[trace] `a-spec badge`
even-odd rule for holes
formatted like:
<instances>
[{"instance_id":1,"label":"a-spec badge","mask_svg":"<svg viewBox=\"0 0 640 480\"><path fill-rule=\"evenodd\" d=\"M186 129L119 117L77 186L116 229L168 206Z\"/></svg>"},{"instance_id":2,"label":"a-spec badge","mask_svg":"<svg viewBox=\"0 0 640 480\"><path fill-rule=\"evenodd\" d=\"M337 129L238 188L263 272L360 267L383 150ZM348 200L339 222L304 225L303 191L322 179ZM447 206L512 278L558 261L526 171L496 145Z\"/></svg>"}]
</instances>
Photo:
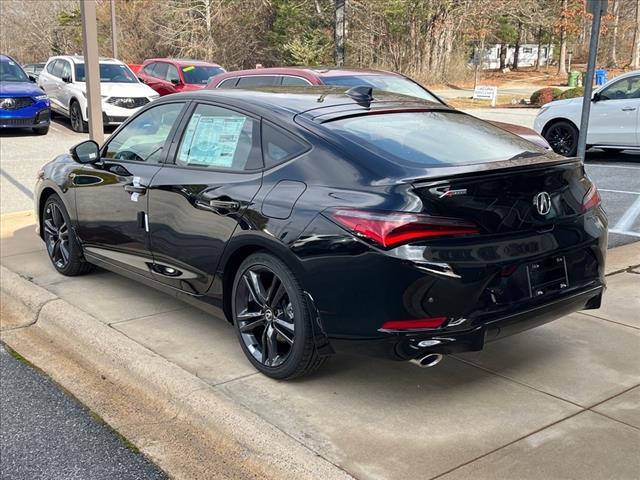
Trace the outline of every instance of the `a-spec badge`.
<instances>
[{"instance_id":1,"label":"a-spec badge","mask_svg":"<svg viewBox=\"0 0 640 480\"><path fill-rule=\"evenodd\" d=\"M431 194L436 196L439 198L446 198L461 195L467 195L467 189L452 189L449 185L440 186L431 188L428 190Z\"/></svg>"}]
</instances>

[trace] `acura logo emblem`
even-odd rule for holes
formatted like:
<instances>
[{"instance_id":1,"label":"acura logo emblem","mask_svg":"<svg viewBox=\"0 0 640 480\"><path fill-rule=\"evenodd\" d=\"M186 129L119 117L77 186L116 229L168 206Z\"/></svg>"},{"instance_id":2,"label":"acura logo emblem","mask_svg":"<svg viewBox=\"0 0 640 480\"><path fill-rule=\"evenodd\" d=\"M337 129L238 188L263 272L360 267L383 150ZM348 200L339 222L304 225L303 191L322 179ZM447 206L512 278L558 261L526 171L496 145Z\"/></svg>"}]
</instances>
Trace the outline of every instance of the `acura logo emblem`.
<instances>
[{"instance_id":1,"label":"acura logo emblem","mask_svg":"<svg viewBox=\"0 0 640 480\"><path fill-rule=\"evenodd\" d=\"M534 198L533 202L536 207L538 213L543 216L548 214L551 208L551 200L550 195L546 192L539 192Z\"/></svg>"}]
</instances>

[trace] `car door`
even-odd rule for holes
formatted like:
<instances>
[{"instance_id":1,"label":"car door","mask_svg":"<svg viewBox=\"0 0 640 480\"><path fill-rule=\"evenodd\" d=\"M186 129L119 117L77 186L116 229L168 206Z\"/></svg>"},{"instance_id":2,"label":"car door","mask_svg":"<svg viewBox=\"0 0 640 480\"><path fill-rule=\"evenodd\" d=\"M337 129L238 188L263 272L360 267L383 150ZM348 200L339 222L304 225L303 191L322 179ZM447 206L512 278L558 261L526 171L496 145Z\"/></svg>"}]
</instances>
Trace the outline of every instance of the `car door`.
<instances>
[{"instance_id":1,"label":"car door","mask_svg":"<svg viewBox=\"0 0 640 480\"><path fill-rule=\"evenodd\" d=\"M262 158L260 146L260 121L247 113L209 103L196 103L185 117L179 142L174 145L173 159L153 178L149 194L149 221L151 244L154 260L154 275L159 281L191 294L203 294L209 289L225 247L240 222L244 222L243 215L261 186L262 176Z\"/></svg>"},{"instance_id":2,"label":"car door","mask_svg":"<svg viewBox=\"0 0 640 480\"><path fill-rule=\"evenodd\" d=\"M101 149L101 158L99 162L87 165L75 172L74 181L78 224L78 233L86 251L115 266L149 277L152 260L149 246L147 213L149 193L148 188L153 178L161 170L179 119L186 105L185 100L156 105L143 111L115 133Z\"/></svg>"},{"instance_id":3,"label":"car door","mask_svg":"<svg viewBox=\"0 0 640 480\"><path fill-rule=\"evenodd\" d=\"M166 75L167 68L167 64L163 62L156 62L151 70L147 80L147 84L162 96L167 94L166 90L164 87L165 82L164 78Z\"/></svg>"},{"instance_id":4,"label":"car door","mask_svg":"<svg viewBox=\"0 0 640 480\"><path fill-rule=\"evenodd\" d=\"M64 60L60 60L62 66L60 76L59 87L57 91L57 99L62 108L68 112L71 98L71 93L69 85L73 80L72 75L71 65L68 61Z\"/></svg>"},{"instance_id":5,"label":"car door","mask_svg":"<svg viewBox=\"0 0 640 480\"><path fill-rule=\"evenodd\" d=\"M595 145L624 145L635 146L639 145L638 130L638 113L640 109L640 74L624 78L609 85L599 92L591 107L590 120L588 135L588 144Z\"/></svg>"},{"instance_id":6,"label":"car door","mask_svg":"<svg viewBox=\"0 0 640 480\"><path fill-rule=\"evenodd\" d=\"M151 62L141 68L137 75L140 80L144 83L148 85L153 89L153 70L156 64L155 62Z\"/></svg>"},{"instance_id":7,"label":"car door","mask_svg":"<svg viewBox=\"0 0 640 480\"><path fill-rule=\"evenodd\" d=\"M48 96L52 106L55 110L59 111L63 110L58 98L59 83L60 79L55 74L61 74L62 70L62 59L57 59L48 63L45 70L46 74L41 75L39 79L39 84Z\"/></svg>"}]
</instances>

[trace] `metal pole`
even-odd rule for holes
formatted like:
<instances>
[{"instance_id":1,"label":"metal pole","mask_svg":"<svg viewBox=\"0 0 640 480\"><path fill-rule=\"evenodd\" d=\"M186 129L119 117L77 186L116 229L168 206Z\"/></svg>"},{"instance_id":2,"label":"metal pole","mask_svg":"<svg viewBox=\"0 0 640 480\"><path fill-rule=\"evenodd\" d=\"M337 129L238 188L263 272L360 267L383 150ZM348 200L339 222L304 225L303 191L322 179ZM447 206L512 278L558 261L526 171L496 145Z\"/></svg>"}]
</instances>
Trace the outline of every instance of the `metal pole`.
<instances>
[{"instance_id":1,"label":"metal pole","mask_svg":"<svg viewBox=\"0 0 640 480\"><path fill-rule=\"evenodd\" d=\"M593 81L597 52L602 12L604 7L606 11L606 3L601 0L588 0L587 4L587 8L593 15L590 43L589 50L588 63L584 87L584 93L577 151L577 156L584 161L585 157L587 136L590 110L592 99Z\"/></svg>"},{"instance_id":2,"label":"metal pole","mask_svg":"<svg viewBox=\"0 0 640 480\"><path fill-rule=\"evenodd\" d=\"M344 44L345 40L345 6L346 0L335 0L335 37L336 59L336 64L339 68L344 65L345 57L345 48Z\"/></svg>"},{"instance_id":3,"label":"metal pole","mask_svg":"<svg viewBox=\"0 0 640 480\"><path fill-rule=\"evenodd\" d=\"M80 0L80 6L82 26L83 48L85 67L85 74L86 92L88 107L89 132L90 138L100 144L102 144L104 137L101 102L99 63L99 59L97 35L96 6L95 0Z\"/></svg>"},{"instance_id":4,"label":"metal pole","mask_svg":"<svg viewBox=\"0 0 640 480\"><path fill-rule=\"evenodd\" d=\"M118 59L117 38L116 14L115 5L115 0L110 0L111 22L111 29L112 51L112 57Z\"/></svg>"}]
</instances>

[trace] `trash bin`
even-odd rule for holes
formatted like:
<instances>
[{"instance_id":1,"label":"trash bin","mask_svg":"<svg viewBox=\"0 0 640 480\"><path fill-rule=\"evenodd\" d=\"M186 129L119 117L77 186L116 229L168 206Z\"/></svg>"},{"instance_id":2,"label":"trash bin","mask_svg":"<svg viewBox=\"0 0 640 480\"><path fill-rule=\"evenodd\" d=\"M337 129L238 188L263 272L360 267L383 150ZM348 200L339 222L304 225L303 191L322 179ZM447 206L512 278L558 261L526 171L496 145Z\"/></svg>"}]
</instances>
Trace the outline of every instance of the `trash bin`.
<instances>
[{"instance_id":1,"label":"trash bin","mask_svg":"<svg viewBox=\"0 0 640 480\"><path fill-rule=\"evenodd\" d=\"M599 86L599 85L603 85L606 83L607 79L607 70L603 69L599 69L595 71L595 84Z\"/></svg>"},{"instance_id":2,"label":"trash bin","mask_svg":"<svg viewBox=\"0 0 640 480\"><path fill-rule=\"evenodd\" d=\"M577 87L581 73L582 72L576 71L570 71L568 75L568 86L572 88Z\"/></svg>"}]
</instances>

